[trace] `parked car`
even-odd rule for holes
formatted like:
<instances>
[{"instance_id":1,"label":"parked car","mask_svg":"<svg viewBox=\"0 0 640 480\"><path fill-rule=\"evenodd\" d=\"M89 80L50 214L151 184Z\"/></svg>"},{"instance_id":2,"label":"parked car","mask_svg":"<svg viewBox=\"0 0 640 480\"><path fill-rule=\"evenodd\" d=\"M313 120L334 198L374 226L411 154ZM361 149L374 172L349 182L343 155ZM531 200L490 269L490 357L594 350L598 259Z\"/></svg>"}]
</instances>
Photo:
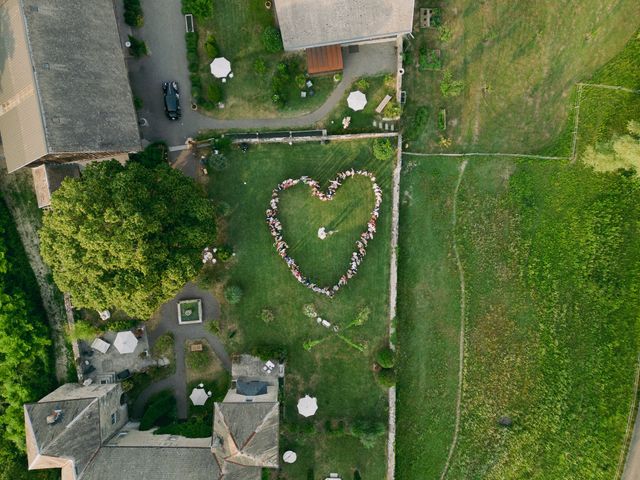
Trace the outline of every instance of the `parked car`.
<instances>
[{"instance_id":1,"label":"parked car","mask_svg":"<svg viewBox=\"0 0 640 480\"><path fill-rule=\"evenodd\" d=\"M170 120L178 120L181 115L179 92L178 82L172 81L170 82L164 82L163 85L165 112L167 116Z\"/></svg>"}]
</instances>

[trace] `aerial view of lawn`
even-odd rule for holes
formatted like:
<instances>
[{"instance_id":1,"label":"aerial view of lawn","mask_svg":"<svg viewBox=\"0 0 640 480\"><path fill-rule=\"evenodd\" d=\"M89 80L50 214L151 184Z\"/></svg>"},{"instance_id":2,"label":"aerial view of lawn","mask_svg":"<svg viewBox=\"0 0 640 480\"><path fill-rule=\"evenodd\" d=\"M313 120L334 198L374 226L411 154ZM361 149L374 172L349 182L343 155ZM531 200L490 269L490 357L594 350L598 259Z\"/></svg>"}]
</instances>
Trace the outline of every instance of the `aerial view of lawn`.
<instances>
[{"instance_id":1,"label":"aerial view of lawn","mask_svg":"<svg viewBox=\"0 0 640 480\"><path fill-rule=\"evenodd\" d=\"M461 159L405 157L401 219L399 329L398 427L406 434L398 438L398 475L414 479L421 471L437 478L448 463L448 478L521 478L533 472L537 478L613 478L619 470L628 439L626 428L632 401L638 351L637 322L640 305L634 292L640 264L637 225L640 196L637 181L629 174L595 172L581 162L586 147L608 148L613 138L625 134L628 121L640 117L638 95L623 91L584 86L578 128L578 162L484 158L469 159L461 178ZM592 76L589 81L635 89L640 85L638 39L633 39L619 55ZM465 283L464 307L464 361L459 436L452 450L456 417L462 279ZM557 144L559 151L571 153L572 117ZM423 410L412 399L417 389L433 400ZM416 250L428 252L417 261L404 252ZM457 265L454 244L458 247L463 279ZM427 442L435 448L419 450L416 445ZM415 375L415 364L421 367L421 375ZM456 202L456 182L461 180Z\"/></svg>"},{"instance_id":2,"label":"aerial view of lawn","mask_svg":"<svg viewBox=\"0 0 640 480\"><path fill-rule=\"evenodd\" d=\"M196 31L198 46L198 60L197 73L192 73L192 86L196 82L200 91L200 104L210 114L220 118L270 118L283 115L293 115L311 111L319 107L333 90L335 83L332 76L316 77L311 79L305 77L306 61L304 54L283 52L280 45L280 51L267 51L263 40L265 29L275 29L274 8L267 9L263 0L238 1L234 0L215 0L213 15L204 18L196 17ZM215 57L226 57L231 63L233 77L223 82L212 75L209 65ZM215 107L219 103L225 104L223 109ZM304 98L300 92L305 92ZM310 80L311 86L306 84Z\"/></svg>"},{"instance_id":3,"label":"aerial view of lawn","mask_svg":"<svg viewBox=\"0 0 640 480\"><path fill-rule=\"evenodd\" d=\"M529 153L542 150L553 144L573 106L570 99L575 83L584 80L617 53L634 34L638 24L627 20L640 16L640 4L632 0L620 0L569 2L516 2L456 0L441 5L441 28L420 28L420 9L434 6L433 1L415 0L414 38L406 38L403 87L407 92L407 103L403 118L404 123L408 128L417 123L416 131L406 138L410 151L428 151L454 149L468 151ZM433 50L441 50L441 67L429 68L429 52ZM417 110L422 107L426 113L423 121L417 119ZM440 115L441 110L446 110L446 123L442 123ZM444 82L445 70L451 73L451 80ZM571 15L559 14L570 9ZM454 84L461 81L460 89Z\"/></svg>"},{"instance_id":4,"label":"aerial view of lawn","mask_svg":"<svg viewBox=\"0 0 640 480\"><path fill-rule=\"evenodd\" d=\"M283 403L281 450L293 449L299 456L295 464L282 464L282 476L289 479L322 478L335 471L345 478L352 478L356 469L365 478L383 478L386 467L387 390L378 385L372 368L374 356L387 340L390 216L390 189L392 165L373 158L371 141L321 144L252 146L246 154L235 148L229 155L225 170L212 173L209 185L210 195L218 205L224 204L228 214L223 223L221 241L232 246L236 254L229 267L212 273L213 283L239 286L244 295L236 305L225 304L222 309L221 334L233 352L252 352L258 347L287 351L286 369L281 399ZM297 281L276 251L265 218L274 188L285 179L306 176L316 179L324 191L337 174L350 168L365 169L374 174L384 194L376 236L369 242L368 252L355 277L331 299L313 292ZM359 177L345 179L331 202L323 202L311 196L309 187L301 184L282 193L278 210L284 237L304 276L333 285L348 268L349 256L360 233L364 230L374 203L370 180ZM296 403L305 393L317 397L319 409L315 416L305 419L297 413ZM304 314L303 307L311 304L320 317L330 322L332 328L326 328ZM322 226L330 233L323 241L317 235Z\"/></svg>"}]
</instances>

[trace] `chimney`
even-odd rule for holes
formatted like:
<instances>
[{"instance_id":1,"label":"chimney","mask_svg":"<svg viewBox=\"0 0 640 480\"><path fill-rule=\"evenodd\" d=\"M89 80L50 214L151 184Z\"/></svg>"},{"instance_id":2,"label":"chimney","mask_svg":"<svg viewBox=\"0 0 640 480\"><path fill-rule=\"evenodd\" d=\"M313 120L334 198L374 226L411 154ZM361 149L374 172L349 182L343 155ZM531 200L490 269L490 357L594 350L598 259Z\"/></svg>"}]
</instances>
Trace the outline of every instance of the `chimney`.
<instances>
[{"instance_id":1,"label":"chimney","mask_svg":"<svg viewBox=\"0 0 640 480\"><path fill-rule=\"evenodd\" d=\"M46 417L46 421L48 425L52 425L56 423L61 419L62 415L62 410L60 409L55 409L51 414Z\"/></svg>"}]
</instances>

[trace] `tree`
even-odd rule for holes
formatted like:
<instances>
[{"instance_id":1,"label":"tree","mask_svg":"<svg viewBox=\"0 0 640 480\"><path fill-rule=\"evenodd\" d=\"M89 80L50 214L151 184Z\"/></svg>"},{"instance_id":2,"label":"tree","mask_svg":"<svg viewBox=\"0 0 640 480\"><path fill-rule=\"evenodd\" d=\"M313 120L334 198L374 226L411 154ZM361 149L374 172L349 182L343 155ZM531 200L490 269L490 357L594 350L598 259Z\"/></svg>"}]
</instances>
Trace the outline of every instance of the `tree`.
<instances>
[{"instance_id":1,"label":"tree","mask_svg":"<svg viewBox=\"0 0 640 480\"><path fill-rule=\"evenodd\" d=\"M395 152L395 148L392 146L391 141L387 138L381 138L375 140L373 146L373 153L375 158L379 160L384 161L390 160L393 156Z\"/></svg>"},{"instance_id":2,"label":"tree","mask_svg":"<svg viewBox=\"0 0 640 480\"><path fill-rule=\"evenodd\" d=\"M193 14L197 18L207 18L211 16L213 12L213 0L182 0L182 14Z\"/></svg>"},{"instance_id":3,"label":"tree","mask_svg":"<svg viewBox=\"0 0 640 480\"><path fill-rule=\"evenodd\" d=\"M275 53L279 52L283 50L283 45L280 31L276 28L272 26L269 26L264 29L262 36L262 42L264 47L267 52L271 53Z\"/></svg>"},{"instance_id":4,"label":"tree","mask_svg":"<svg viewBox=\"0 0 640 480\"><path fill-rule=\"evenodd\" d=\"M386 428L383 422L368 418L355 421L351 427L351 434L355 437L359 439L365 448L370 449L374 447L378 437L382 436L386 432Z\"/></svg>"},{"instance_id":5,"label":"tree","mask_svg":"<svg viewBox=\"0 0 640 480\"><path fill-rule=\"evenodd\" d=\"M201 253L204 247L213 243L216 229L213 205L203 197L192 180L165 164L150 168L133 161L124 166L112 160L90 164L85 170L81 179L66 180L52 198L52 209L45 214L40 235L42 257L52 270L54 281L62 291L71 293L75 305L96 310L108 308L120 309L133 317L146 319L164 302L177 293L187 281L195 277L201 266Z\"/></svg>"}]
</instances>

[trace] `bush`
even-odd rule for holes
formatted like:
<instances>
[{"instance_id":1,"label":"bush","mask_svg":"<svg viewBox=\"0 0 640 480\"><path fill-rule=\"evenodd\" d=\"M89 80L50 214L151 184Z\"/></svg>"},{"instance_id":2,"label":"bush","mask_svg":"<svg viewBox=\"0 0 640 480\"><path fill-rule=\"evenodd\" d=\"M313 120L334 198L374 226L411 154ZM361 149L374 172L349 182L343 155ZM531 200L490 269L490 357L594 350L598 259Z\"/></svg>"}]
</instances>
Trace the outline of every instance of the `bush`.
<instances>
[{"instance_id":1,"label":"bush","mask_svg":"<svg viewBox=\"0 0 640 480\"><path fill-rule=\"evenodd\" d=\"M254 71L259 75L263 75L267 72L267 67L266 63L263 59L259 58L257 59L256 59L253 65Z\"/></svg>"},{"instance_id":2,"label":"bush","mask_svg":"<svg viewBox=\"0 0 640 480\"><path fill-rule=\"evenodd\" d=\"M274 321L275 320L275 316L272 310L267 308L263 308L265 309L262 309L260 314L260 318L263 322L268 324Z\"/></svg>"},{"instance_id":3,"label":"bush","mask_svg":"<svg viewBox=\"0 0 640 480\"><path fill-rule=\"evenodd\" d=\"M381 138L375 140L373 146L373 154L375 158L382 161L386 161L390 160L393 156L395 152L395 148L392 146L391 141L387 138Z\"/></svg>"},{"instance_id":4,"label":"bush","mask_svg":"<svg viewBox=\"0 0 640 480\"><path fill-rule=\"evenodd\" d=\"M251 349L251 354L259 358L264 361L271 360L276 360L282 363L286 361L288 354L287 348L281 345L271 345L265 344L263 345L259 345Z\"/></svg>"},{"instance_id":5,"label":"bush","mask_svg":"<svg viewBox=\"0 0 640 480\"><path fill-rule=\"evenodd\" d=\"M369 82L366 79L362 78L357 81L356 84L355 83L357 89L362 91L365 92L367 91L370 86Z\"/></svg>"},{"instance_id":6,"label":"bush","mask_svg":"<svg viewBox=\"0 0 640 480\"><path fill-rule=\"evenodd\" d=\"M441 82L440 87L441 92L444 97L455 97L459 95L462 91L464 87L464 82L460 80L453 80L452 74L450 70L445 70L443 73L443 77Z\"/></svg>"},{"instance_id":7,"label":"bush","mask_svg":"<svg viewBox=\"0 0 640 480\"><path fill-rule=\"evenodd\" d=\"M386 347L377 352L376 360L379 365L384 369L389 369L394 367L395 359L395 353L390 347Z\"/></svg>"},{"instance_id":8,"label":"bush","mask_svg":"<svg viewBox=\"0 0 640 480\"><path fill-rule=\"evenodd\" d=\"M193 14L194 17L203 19L211 16L213 12L213 0L182 0L182 14Z\"/></svg>"},{"instance_id":9,"label":"bush","mask_svg":"<svg viewBox=\"0 0 640 480\"><path fill-rule=\"evenodd\" d=\"M351 427L351 434L355 437L359 439L365 448L370 449L374 447L377 439L381 436L385 434L386 430L385 423L368 418L366 419L357 420Z\"/></svg>"},{"instance_id":10,"label":"bush","mask_svg":"<svg viewBox=\"0 0 640 480\"><path fill-rule=\"evenodd\" d=\"M215 206L215 211L217 216L222 217L226 217L231 211L231 207L229 203L223 201L219 201Z\"/></svg>"},{"instance_id":11,"label":"bush","mask_svg":"<svg viewBox=\"0 0 640 480\"><path fill-rule=\"evenodd\" d=\"M395 101L392 101L388 102L383 111L383 116L387 118L397 118L399 117L401 113L401 109L400 105L396 102Z\"/></svg>"},{"instance_id":12,"label":"bush","mask_svg":"<svg viewBox=\"0 0 640 480\"><path fill-rule=\"evenodd\" d=\"M153 397L146 406L145 412L140 422L139 429L142 430L148 430L155 426L167 425L176 418L176 403L174 395L170 390L166 390Z\"/></svg>"},{"instance_id":13,"label":"bush","mask_svg":"<svg viewBox=\"0 0 640 480\"><path fill-rule=\"evenodd\" d=\"M134 107L136 110L140 110L143 106L143 101L140 97L136 96L134 96L133 99Z\"/></svg>"},{"instance_id":14,"label":"bush","mask_svg":"<svg viewBox=\"0 0 640 480\"><path fill-rule=\"evenodd\" d=\"M219 103L222 99L222 88L217 82L209 84L207 91L207 97L209 101L215 104Z\"/></svg>"},{"instance_id":15,"label":"bush","mask_svg":"<svg viewBox=\"0 0 640 480\"><path fill-rule=\"evenodd\" d=\"M218 56L219 50L216 43L215 38L213 35L209 35L204 45L205 50L208 56L212 59Z\"/></svg>"},{"instance_id":16,"label":"bush","mask_svg":"<svg viewBox=\"0 0 640 480\"><path fill-rule=\"evenodd\" d=\"M187 51L187 57L188 69L191 74L197 74L199 71L200 64L199 66L198 43L198 36L197 32L189 32L185 34L185 38ZM192 87L194 87L193 76L192 77Z\"/></svg>"},{"instance_id":17,"label":"bush","mask_svg":"<svg viewBox=\"0 0 640 480\"><path fill-rule=\"evenodd\" d=\"M229 285L224 288L224 296L226 300L229 304L238 304L242 298L243 294L242 290L239 286L235 285Z\"/></svg>"},{"instance_id":18,"label":"bush","mask_svg":"<svg viewBox=\"0 0 640 480\"><path fill-rule=\"evenodd\" d=\"M445 43L451 40L453 34L451 29L445 25L442 25L438 27L439 39L442 43Z\"/></svg>"},{"instance_id":19,"label":"bush","mask_svg":"<svg viewBox=\"0 0 640 480\"><path fill-rule=\"evenodd\" d=\"M231 151L232 141L231 137L224 136L220 136L214 138L211 142L212 147L220 152L225 153Z\"/></svg>"},{"instance_id":20,"label":"bush","mask_svg":"<svg viewBox=\"0 0 640 480\"><path fill-rule=\"evenodd\" d=\"M129 155L129 161L139 163L148 168L154 168L161 164L166 164L168 157L168 146L163 142L154 142L146 147L142 152L133 153Z\"/></svg>"},{"instance_id":21,"label":"bush","mask_svg":"<svg viewBox=\"0 0 640 480\"><path fill-rule=\"evenodd\" d=\"M304 74L300 73L301 74L296 75L295 80L296 86L301 89L305 88L306 84L306 78Z\"/></svg>"},{"instance_id":22,"label":"bush","mask_svg":"<svg viewBox=\"0 0 640 480\"><path fill-rule=\"evenodd\" d=\"M227 245L224 245L217 248L217 257L223 262L225 262L232 258L233 254L233 250L231 246Z\"/></svg>"},{"instance_id":23,"label":"bush","mask_svg":"<svg viewBox=\"0 0 640 480\"><path fill-rule=\"evenodd\" d=\"M129 34L128 38L131 45L129 48L130 52L135 58L139 58L148 54L147 46L145 42Z\"/></svg>"},{"instance_id":24,"label":"bush","mask_svg":"<svg viewBox=\"0 0 640 480\"><path fill-rule=\"evenodd\" d=\"M408 140L413 140L417 139L420 135L426 128L428 119L429 111L427 107L422 106L418 108L415 115L412 120L410 124L405 130L405 138Z\"/></svg>"},{"instance_id":25,"label":"bush","mask_svg":"<svg viewBox=\"0 0 640 480\"><path fill-rule=\"evenodd\" d=\"M359 470L356 470L354 471L353 480L362 480L361 474L360 474Z\"/></svg>"},{"instance_id":26,"label":"bush","mask_svg":"<svg viewBox=\"0 0 640 480\"><path fill-rule=\"evenodd\" d=\"M269 26L264 29L262 36L262 42L264 47L267 52L272 53L276 53L282 51L283 47L281 35L280 31L276 28L272 26Z\"/></svg>"},{"instance_id":27,"label":"bush","mask_svg":"<svg viewBox=\"0 0 640 480\"><path fill-rule=\"evenodd\" d=\"M143 16L143 11L139 0L124 0L124 19L126 24L135 28L140 28L143 24L144 19Z\"/></svg>"},{"instance_id":28,"label":"bush","mask_svg":"<svg viewBox=\"0 0 640 480\"><path fill-rule=\"evenodd\" d=\"M151 350L151 353L154 358L159 358L166 357L173 358L174 354L174 337L173 333L169 332L158 337L153 346Z\"/></svg>"},{"instance_id":29,"label":"bush","mask_svg":"<svg viewBox=\"0 0 640 480\"><path fill-rule=\"evenodd\" d=\"M84 320L80 320L75 322L73 328L69 326L66 327L67 334L70 340L74 341L81 340L91 340L99 335L100 333L97 327L88 322Z\"/></svg>"},{"instance_id":30,"label":"bush","mask_svg":"<svg viewBox=\"0 0 640 480\"><path fill-rule=\"evenodd\" d=\"M382 387L389 388L393 387L396 383L396 378L394 369L388 368L390 369L384 368L377 373L377 381Z\"/></svg>"}]
</instances>

